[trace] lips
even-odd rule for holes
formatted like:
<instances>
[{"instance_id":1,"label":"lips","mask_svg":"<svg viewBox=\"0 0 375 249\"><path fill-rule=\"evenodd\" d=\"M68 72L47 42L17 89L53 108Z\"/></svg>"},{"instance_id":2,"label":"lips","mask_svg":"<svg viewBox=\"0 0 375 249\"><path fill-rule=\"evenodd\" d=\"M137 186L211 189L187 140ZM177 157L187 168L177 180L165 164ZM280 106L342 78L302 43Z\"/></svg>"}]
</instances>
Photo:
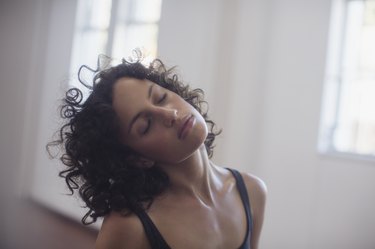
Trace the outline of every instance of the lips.
<instances>
[{"instance_id":1,"label":"lips","mask_svg":"<svg viewBox=\"0 0 375 249\"><path fill-rule=\"evenodd\" d=\"M187 133L188 130L192 127L193 123L194 116L192 115L186 115L183 119L181 123L182 124L179 128L178 133L178 138L181 139L185 137Z\"/></svg>"}]
</instances>

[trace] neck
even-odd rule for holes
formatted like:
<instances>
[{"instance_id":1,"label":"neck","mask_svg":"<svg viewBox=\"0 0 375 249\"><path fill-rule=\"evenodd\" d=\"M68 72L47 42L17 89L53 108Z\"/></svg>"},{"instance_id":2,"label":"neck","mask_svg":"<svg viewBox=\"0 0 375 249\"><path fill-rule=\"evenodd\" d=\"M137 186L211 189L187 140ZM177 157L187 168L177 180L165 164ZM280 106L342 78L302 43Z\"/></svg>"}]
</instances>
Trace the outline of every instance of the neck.
<instances>
[{"instance_id":1,"label":"neck","mask_svg":"<svg viewBox=\"0 0 375 249\"><path fill-rule=\"evenodd\" d=\"M190 196L208 205L213 204L213 191L218 182L218 176L214 165L210 162L204 145L203 145L187 159L177 164L160 165L160 167L168 174L170 181L170 186L168 192L169 193L176 196Z\"/></svg>"}]
</instances>

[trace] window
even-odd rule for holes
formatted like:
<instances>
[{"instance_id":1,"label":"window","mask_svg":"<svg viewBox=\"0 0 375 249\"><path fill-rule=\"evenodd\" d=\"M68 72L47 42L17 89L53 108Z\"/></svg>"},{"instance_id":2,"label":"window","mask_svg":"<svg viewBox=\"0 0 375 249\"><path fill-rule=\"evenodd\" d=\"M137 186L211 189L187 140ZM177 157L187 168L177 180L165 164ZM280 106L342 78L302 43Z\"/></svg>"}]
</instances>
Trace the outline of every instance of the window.
<instances>
[{"instance_id":1,"label":"window","mask_svg":"<svg viewBox=\"0 0 375 249\"><path fill-rule=\"evenodd\" d=\"M71 60L71 64L70 71L73 77L76 77L79 67L84 64L95 67L99 54L104 54L118 60L131 55L133 50L137 48L141 48L149 59L155 58L157 53L157 45L158 25L160 17L161 7L161 0L79 0L77 6L76 23ZM76 80L71 83L85 92L86 90Z\"/></svg>"},{"instance_id":2,"label":"window","mask_svg":"<svg viewBox=\"0 0 375 249\"><path fill-rule=\"evenodd\" d=\"M328 51L328 57L325 86L323 100L319 147L320 151L360 156L363 158L375 159L375 37L375 0L334 0L330 35L330 39Z\"/></svg>"}]
</instances>

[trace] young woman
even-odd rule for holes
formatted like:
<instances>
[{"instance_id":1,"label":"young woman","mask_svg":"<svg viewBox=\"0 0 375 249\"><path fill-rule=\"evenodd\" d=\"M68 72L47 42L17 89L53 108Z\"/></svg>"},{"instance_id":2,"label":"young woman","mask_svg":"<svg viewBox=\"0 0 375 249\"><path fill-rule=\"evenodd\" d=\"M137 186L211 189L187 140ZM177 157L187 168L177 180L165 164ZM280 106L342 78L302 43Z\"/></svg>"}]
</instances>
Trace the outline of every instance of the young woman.
<instances>
[{"instance_id":1,"label":"young woman","mask_svg":"<svg viewBox=\"0 0 375 249\"><path fill-rule=\"evenodd\" d=\"M199 89L192 90L183 84L171 70L167 70L160 60L154 60L147 68L140 61L130 62L123 60L121 64L102 70L97 70L93 82L93 87L81 82L91 90L88 97L84 102L82 92L76 88L72 88L67 91L61 110L61 115L67 121L60 131L59 140L52 142L47 146L64 145L64 152L60 160L68 167L59 174L65 178L67 184L72 193L77 189L89 210L82 220L85 225L96 221L98 217L105 217L96 242L96 249L204 249L257 249L264 216L266 188L262 180L248 173L241 173L233 169L217 166L210 159L213 152L214 137L220 133L215 131L215 124L203 109L203 91Z\"/></svg>"}]
</instances>

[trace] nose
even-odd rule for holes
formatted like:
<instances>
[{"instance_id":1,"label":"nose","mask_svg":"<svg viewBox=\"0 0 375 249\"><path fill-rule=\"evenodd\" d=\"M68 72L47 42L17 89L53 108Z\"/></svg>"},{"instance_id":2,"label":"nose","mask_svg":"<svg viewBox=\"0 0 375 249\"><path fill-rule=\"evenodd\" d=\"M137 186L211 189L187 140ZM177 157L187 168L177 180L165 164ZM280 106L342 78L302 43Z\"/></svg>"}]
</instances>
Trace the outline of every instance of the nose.
<instances>
[{"instance_id":1,"label":"nose","mask_svg":"<svg viewBox=\"0 0 375 249\"><path fill-rule=\"evenodd\" d=\"M167 127L172 127L177 119L178 115L178 111L177 110L173 108L159 107L158 109L157 107L156 114L158 118L160 118L164 125L169 126Z\"/></svg>"}]
</instances>

